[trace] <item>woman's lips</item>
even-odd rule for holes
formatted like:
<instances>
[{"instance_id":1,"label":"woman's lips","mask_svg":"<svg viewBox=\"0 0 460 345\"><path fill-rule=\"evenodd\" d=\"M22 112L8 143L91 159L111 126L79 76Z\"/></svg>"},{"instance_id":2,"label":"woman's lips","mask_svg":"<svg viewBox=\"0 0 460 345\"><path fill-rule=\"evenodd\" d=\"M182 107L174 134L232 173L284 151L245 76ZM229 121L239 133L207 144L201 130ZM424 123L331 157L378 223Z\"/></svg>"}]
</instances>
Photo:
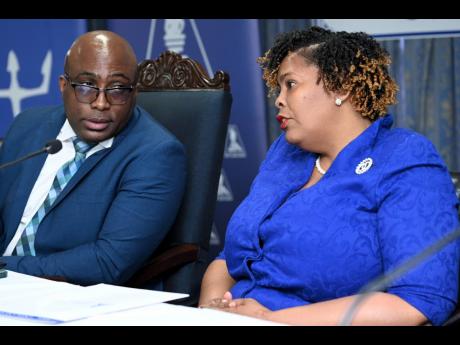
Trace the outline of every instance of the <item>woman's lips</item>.
<instances>
[{"instance_id":1,"label":"woman's lips","mask_svg":"<svg viewBox=\"0 0 460 345\"><path fill-rule=\"evenodd\" d=\"M109 125L110 121L109 120L101 119L87 119L83 120L85 126L88 130L101 131L105 130Z\"/></svg>"},{"instance_id":2,"label":"woman's lips","mask_svg":"<svg viewBox=\"0 0 460 345\"><path fill-rule=\"evenodd\" d=\"M281 129L283 129L287 128L287 123L289 119L282 116L283 115L279 115L277 116L276 117L276 118L280 124Z\"/></svg>"}]
</instances>

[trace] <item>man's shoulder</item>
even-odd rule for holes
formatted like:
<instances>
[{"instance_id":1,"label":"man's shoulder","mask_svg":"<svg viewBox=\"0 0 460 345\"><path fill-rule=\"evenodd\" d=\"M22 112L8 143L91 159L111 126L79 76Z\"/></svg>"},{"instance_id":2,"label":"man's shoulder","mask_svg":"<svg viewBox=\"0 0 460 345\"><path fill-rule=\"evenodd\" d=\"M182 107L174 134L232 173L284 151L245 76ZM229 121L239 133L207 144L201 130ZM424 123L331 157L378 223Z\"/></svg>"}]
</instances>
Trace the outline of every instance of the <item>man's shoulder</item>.
<instances>
[{"instance_id":1,"label":"man's shoulder","mask_svg":"<svg viewBox=\"0 0 460 345\"><path fill-rule=\"evenodd\" d=\"M31 122L48 120L52 117L60 116L60 115L64 114L64 109L63 105L46 106L30 108L23 111L16 116L15 122L27 122L27 123Z\"/></svg>"},{"instance_id":2,"label":"man's shoulder","mask_svg":"<svg viewBox=\"0 0 460 345\"><path fill-rule=\"evenodd\" d=\"M64 117L65 117L64 109L62 105L60 106L56 106L36 107L25 110L18 114L15 118L13 122L8 131L8 136L15 135L22 135L22 132L27 132L33 129L35 130L39 128L43 125L50 123L55 123Z\"/></svg>"}]
</instances>

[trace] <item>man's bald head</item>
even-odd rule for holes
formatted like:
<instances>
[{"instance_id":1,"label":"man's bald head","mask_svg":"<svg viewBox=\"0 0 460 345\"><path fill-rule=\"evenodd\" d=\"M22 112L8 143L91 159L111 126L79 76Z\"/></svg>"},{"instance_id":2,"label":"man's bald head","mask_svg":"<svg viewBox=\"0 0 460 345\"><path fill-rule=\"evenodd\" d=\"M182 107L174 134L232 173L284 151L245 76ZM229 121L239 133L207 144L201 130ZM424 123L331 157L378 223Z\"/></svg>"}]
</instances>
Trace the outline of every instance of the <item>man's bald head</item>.
<instances>
[{"instance_id":1,"label":"man's bald head","mask_svg":"<svg viewBox=\"0 0 460 345\"><path fill-rule=\"evenodd\" d=\"M100 142L115 136L125 127L132 115L136 102L137 63L135 54L129 43L117 34L107 31L93 31L80 36L71 46L65 59L65 74L60 77L60 89L62 94L67 118L71 126L80 138L88 142Z\"/></svg>"},{"instance_id":2,"label":"man's bald head","mask_svg":"<svg viewBox=\"0 0 460 345\"><path fill-rule=\"evenodd\" d=\"M87 58L94 58L98 60L104 61L110 58L117 60L117 62L122 63L132 69L134 76L137 71L137 59L133 49L129 43L123 38L115 33L110 31L99 30L89 32L82 35L77 39L74 42L66 54L64 65L64 71L70 74L70 71L75 64Z\"/></svg>"}]
</instances>

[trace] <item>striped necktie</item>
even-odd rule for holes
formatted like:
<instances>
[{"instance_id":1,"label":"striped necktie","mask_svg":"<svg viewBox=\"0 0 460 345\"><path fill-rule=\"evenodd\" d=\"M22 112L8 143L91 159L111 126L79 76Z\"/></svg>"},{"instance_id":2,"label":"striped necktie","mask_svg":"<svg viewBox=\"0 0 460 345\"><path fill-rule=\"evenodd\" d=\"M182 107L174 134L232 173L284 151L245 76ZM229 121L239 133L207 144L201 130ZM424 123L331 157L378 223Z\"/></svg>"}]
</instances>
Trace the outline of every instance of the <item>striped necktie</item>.
<instances>
[{"instance_id":1,"label":"striped necktie","mask_svg":"<svg viewBox=\"0 0 460 345\"><path fill-rule=\"evenodd\" d=\"M76 137L73 140L74 147L76 152L74 159L64 164L58 171L56 175L51 188L45 200L24 230L13 253L13 255L23 256L28 255L36 256L34 245L35 235L42 220L57 198L60 193L71 179L86 158L86 154L95 144L89 144Z\"/></svg>"}]
</instances>

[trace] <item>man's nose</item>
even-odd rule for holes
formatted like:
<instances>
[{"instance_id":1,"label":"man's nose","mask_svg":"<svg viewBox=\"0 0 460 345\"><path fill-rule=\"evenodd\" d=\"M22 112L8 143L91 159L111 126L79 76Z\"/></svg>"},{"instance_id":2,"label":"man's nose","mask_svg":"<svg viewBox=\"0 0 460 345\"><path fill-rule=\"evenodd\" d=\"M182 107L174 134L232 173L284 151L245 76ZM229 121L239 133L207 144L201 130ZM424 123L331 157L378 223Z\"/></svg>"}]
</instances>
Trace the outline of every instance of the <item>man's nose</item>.
<instances>
[{"instance_id":1,"label":"man's nose","mask_svg":"<svg viewBox=\"0 0 460 345\"><path fill-rule=\"evenodd\" d=\"M110 107L110 103L109 103L106 95L104 91L99 91L99 93L96 99L91 105L99 110L103 110L108 108Z\"/></svg>"}]
</instances>

